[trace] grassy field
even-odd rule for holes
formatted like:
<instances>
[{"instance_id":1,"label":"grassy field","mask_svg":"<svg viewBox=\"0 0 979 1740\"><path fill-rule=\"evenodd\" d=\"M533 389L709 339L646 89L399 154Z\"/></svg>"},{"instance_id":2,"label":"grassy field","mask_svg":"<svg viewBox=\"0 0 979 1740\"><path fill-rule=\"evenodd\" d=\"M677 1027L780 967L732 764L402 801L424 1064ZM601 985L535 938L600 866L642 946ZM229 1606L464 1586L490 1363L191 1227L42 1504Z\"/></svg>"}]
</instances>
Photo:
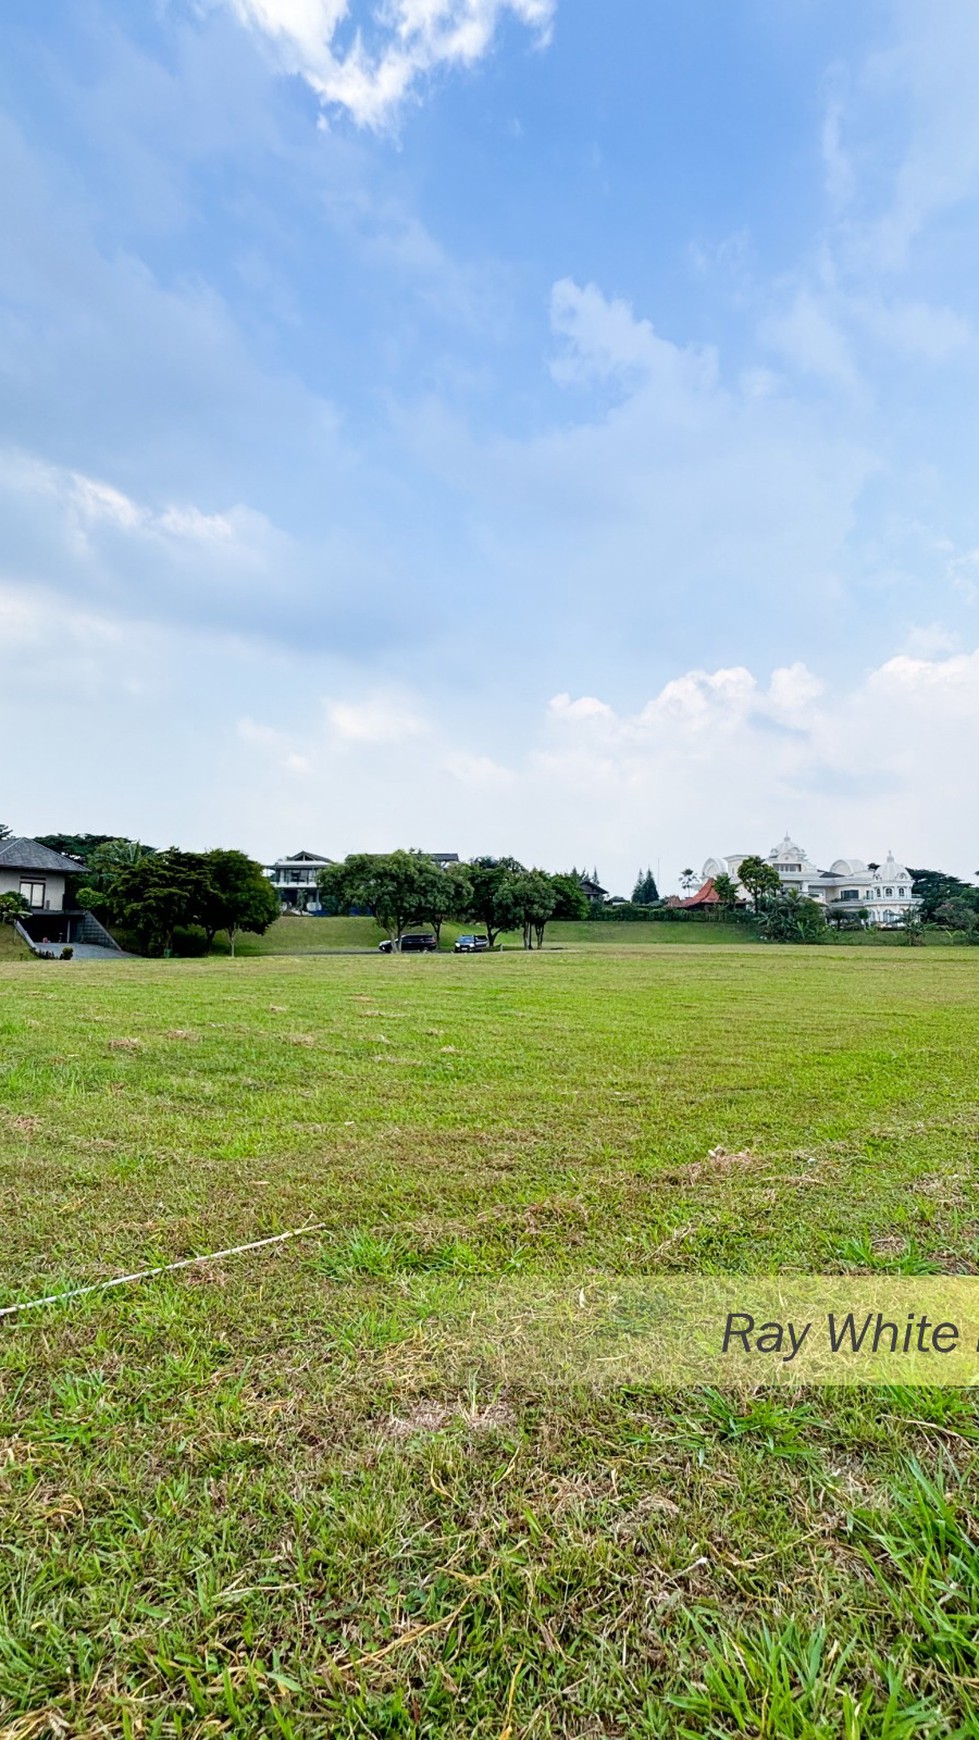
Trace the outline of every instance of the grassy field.
<instances>
[{"instance_id":1,"label":"grassy field","mask_svg":"<svg viewBox=\"0 0 979 1740\"><path fill-rule=\"evenodd\" d=\"M852 1740L979 1734L979 1540L974 1497L979 1415L972 1392L898 1389L729 1393L501 1383L491 1364L432 1357L419 1343L419 1300L428 1284L670 1271L976 1273L979 951L624 947L591 952L427 957L0 965L0 1303L320 1222L315 1236L0 1322L0 1736L247 1736L752 1736Z\"/></svg>"},{"instance_id":2,"label":"grassy field","mask_svg":"<svg viewBox=\"0 0 979 1740\"><path fill-rule=\"evenodd\" d=\"M756 946L757 940L750 929L739 923L627 922L558 922L549 923L545 936L546 949L619 949L637 946L682 945L698 947L721 945ZM385 934L370 918L284 918L273 924L264 936L239 935L236 948L241 957L274 954L291 954L374 949ZM833 947L905 947L903 933L866 931L832 941ZM442 948L449 949L465 926L447 923L442 930ZM927 946L948 946L953 939L945 933L930 930L926 938ZM499 939L504 950L520 949L523 941L518 933L509 933ZM219 935L214 949L218 954L227 952L226 940Z\"/></svg>"},{"instance_id":3,"label":"grassy field","mask_svg":"<svg viewBox=\"0 0 979 1740\"><path fill-rule=\"evenodd\" d=\"M0 961L26 961L30 959L30 952L12 927L3 923L0 927Z\"/></svg>"}]
</instances>

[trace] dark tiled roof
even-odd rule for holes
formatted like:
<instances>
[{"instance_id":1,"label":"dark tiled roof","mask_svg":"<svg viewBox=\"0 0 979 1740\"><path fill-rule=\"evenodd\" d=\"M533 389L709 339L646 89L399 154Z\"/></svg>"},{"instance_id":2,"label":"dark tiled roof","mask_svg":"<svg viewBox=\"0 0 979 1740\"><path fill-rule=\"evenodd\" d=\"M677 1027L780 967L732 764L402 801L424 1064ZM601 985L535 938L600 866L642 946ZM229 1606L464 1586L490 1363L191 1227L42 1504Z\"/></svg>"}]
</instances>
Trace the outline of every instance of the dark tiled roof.
<instances>
[{"instance_id":1,"label":"dark tiled roof","mask_svg":"<svg viewBox=\"0 0 979 1740\"><path fill-rule=\"evenodd\" d=\"M84 866L76 860L69 858L42 845L34 840L26 838L14 838L0 841L0 868L12 870L25 870L64 874L78 874L84 872Z\"/></svg>"}]
</instances>

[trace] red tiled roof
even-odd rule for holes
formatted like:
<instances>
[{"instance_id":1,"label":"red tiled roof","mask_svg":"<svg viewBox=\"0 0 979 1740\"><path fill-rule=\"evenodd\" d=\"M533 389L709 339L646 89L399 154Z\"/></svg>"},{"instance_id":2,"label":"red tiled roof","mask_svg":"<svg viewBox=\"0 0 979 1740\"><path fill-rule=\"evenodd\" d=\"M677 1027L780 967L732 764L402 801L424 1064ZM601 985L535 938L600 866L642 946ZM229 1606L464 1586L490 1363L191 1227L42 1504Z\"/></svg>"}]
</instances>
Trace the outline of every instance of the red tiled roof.
<instances>
[{"instance_id":1,"label":"red tiled roof","mask_svg":"<svg viewBox=\"0 0 979 1740\"><path fill-rule=\"evenodd\" d=\"M720 899L716 891L713 878L708 878L695 895L679 902L681 908L690 909L719 903Z\"/></svg>"}]
</instances>

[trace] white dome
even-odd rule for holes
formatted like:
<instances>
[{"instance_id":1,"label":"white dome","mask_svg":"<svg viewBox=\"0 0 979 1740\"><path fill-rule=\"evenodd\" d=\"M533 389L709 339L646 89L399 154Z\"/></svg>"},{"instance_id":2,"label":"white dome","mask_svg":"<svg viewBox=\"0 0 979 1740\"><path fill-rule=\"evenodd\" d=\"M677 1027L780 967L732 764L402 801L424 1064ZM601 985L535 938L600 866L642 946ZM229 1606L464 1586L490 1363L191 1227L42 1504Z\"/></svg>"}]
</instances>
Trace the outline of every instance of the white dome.
<instances>
[{"instance_id":1,"label":"white dome","mask_svg":"<svg viewBox=\"0 0 979 1740\"><path fill-rule=\"evenodd\" d=\"M877 870L874 874L875 881L891 884L901 881L908 883L911 879L907 868L897 863L893 856L893 852L889 850L887 859Z\"/></svg>"},{"instance_id":2,"label":"white dome","mask_svg":"<svg viewBox=\"0 0 979 1740\"><path fill-rule=\"evenodd\" d=\"M770 850L769 857L769 862L803 862L806 858L805 850L786 835L781 842Z\"/></svg>"},{"instance_id":3,"label":"white dome","mask_svg":"<svg viewBox=\"0 0 979 1740\"><path fill-rule=\"evenodd\" d=\"M830 874L835 876L854 877L868 874L868 867L862 860L841 858L833 862L830 868Z\"/></svg>"},{"instance_id":4,"label":"white dome","mask_svg":"<svg viewBox=\"0 0 979 1740\"><path fill-rule=\"evenodd\" d=\"M729 874L727 861L716 857L710 857L704 863L701 874L703 881Z\"/></svg>"}]
</instances>

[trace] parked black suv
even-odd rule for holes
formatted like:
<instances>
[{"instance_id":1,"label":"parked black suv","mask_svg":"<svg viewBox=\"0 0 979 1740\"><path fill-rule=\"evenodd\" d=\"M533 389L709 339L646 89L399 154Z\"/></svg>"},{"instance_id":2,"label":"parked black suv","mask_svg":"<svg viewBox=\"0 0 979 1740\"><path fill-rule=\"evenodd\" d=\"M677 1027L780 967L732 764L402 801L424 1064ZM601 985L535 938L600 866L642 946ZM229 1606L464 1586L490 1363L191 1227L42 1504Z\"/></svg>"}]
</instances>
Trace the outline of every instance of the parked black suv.
<instances>
[{"instance_id":1,"label":"parked black suv","mask_svg":"<svg viewBox=\"0 0 979 1740\"><path fill-rule=\"evenodd\" d=\"M436 936L432 933L405 933L401 939L401 952L435 952L437 948ZM393 953L393 943L391 939L385 939L378 946L379 952Z\"/></svg>"}]
</instances>

